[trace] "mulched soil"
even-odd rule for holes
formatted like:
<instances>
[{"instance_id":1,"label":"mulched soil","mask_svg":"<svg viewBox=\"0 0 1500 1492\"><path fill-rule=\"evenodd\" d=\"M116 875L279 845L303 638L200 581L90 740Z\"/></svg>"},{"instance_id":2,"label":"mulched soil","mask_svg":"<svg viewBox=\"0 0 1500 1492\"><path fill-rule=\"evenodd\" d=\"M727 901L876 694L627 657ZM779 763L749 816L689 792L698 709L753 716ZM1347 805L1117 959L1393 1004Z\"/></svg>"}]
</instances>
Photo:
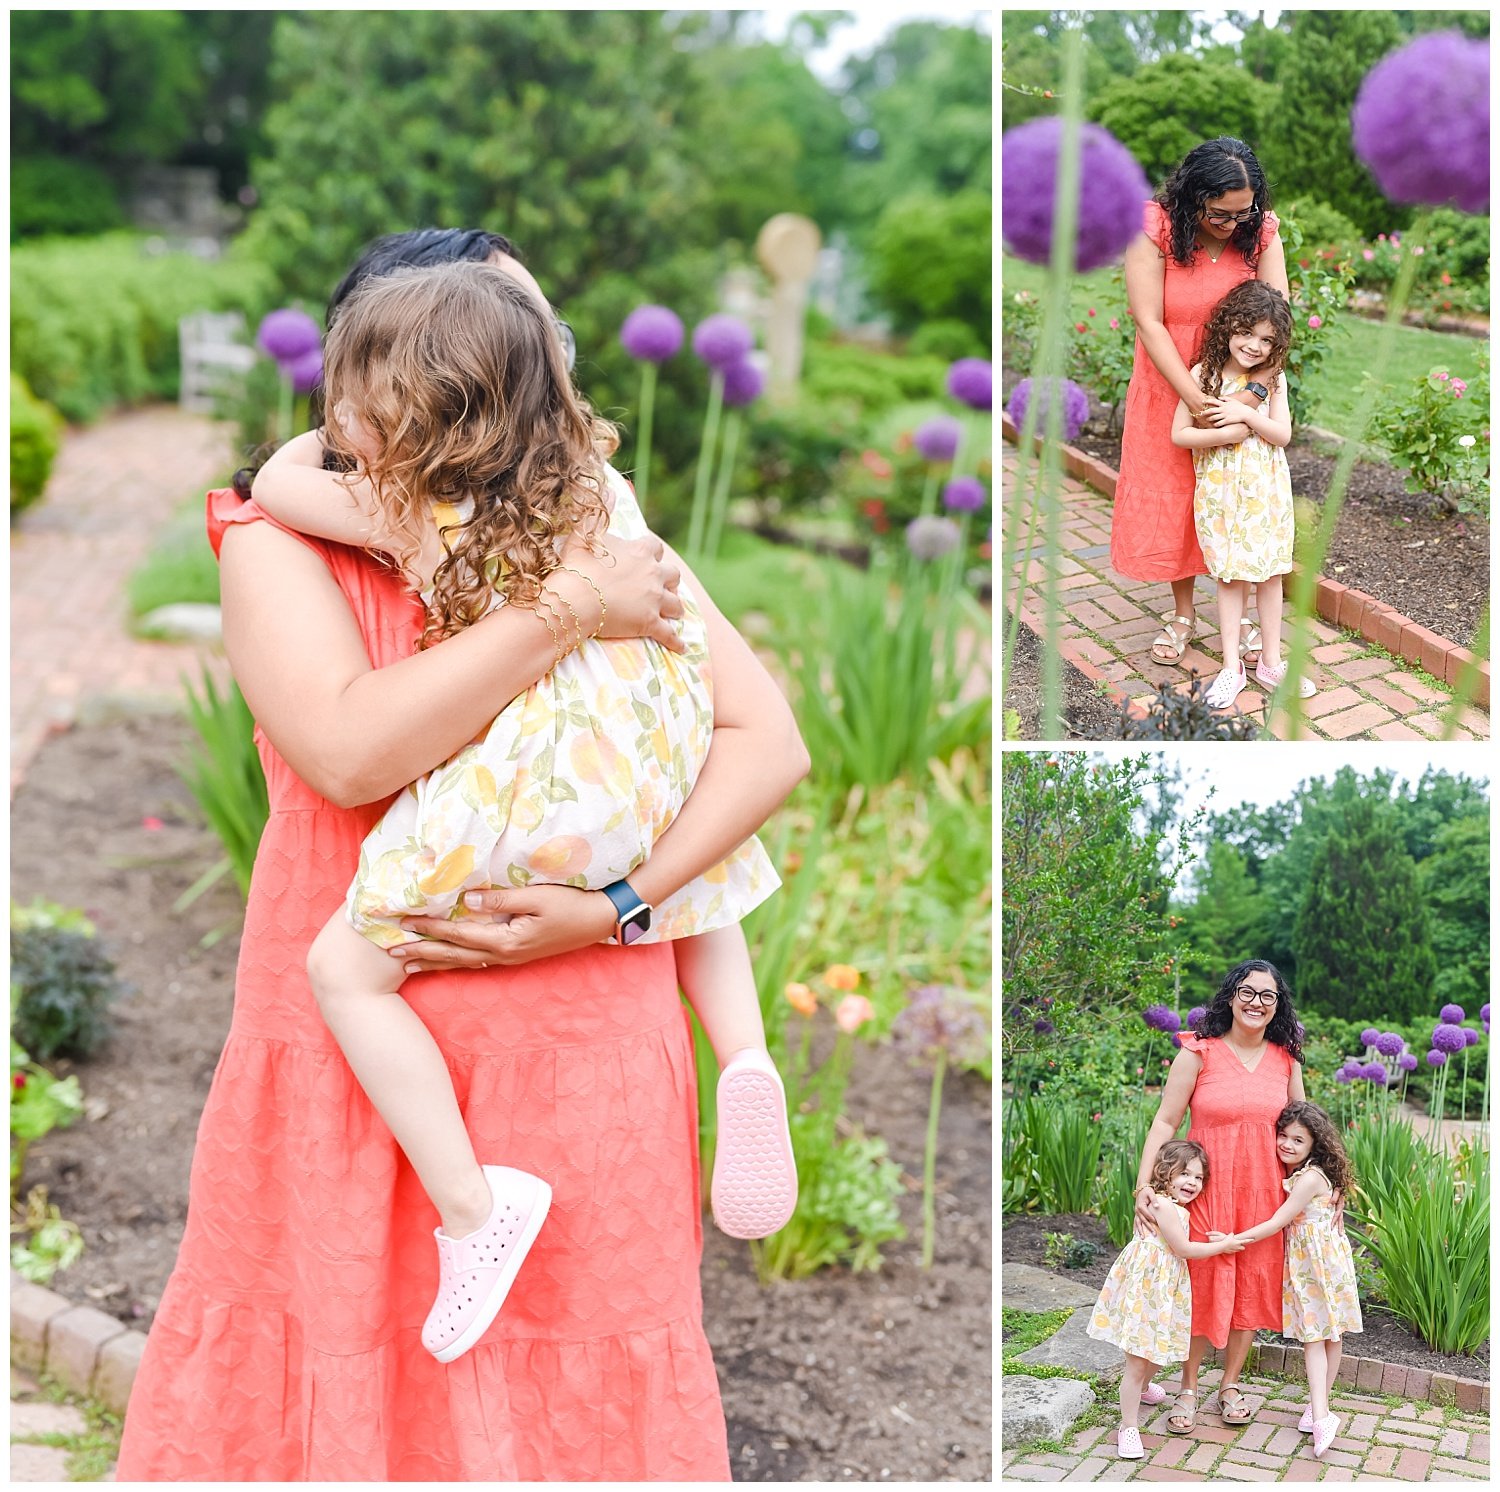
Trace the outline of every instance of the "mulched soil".
<instances>
[{"instance_id":1,"label":"mulched soil","mask_svg":"<svg viewBox=\"0 0 1500 1492\"><path fill-rule=\"evenodd\" d=\"M1089 1214L1017 1214L1005 1214L1001 1230L1002 1274L1005 1264L1026 1264L1046 1269L1046 1235L1063 1234L1101 1246L1090 1266L1053 1271L1063 1278L1094 1288L1101 1287L1117 1255L1103 1219ZM1437 1353L1383 1310L1366 1307L1363 1312L1364 1332L1346 1340L1348 1354L1485 1381L1489 1381L1489 1345L1487 1341L1473 1357ZM1263 1332L1260 1340L1280 1345L1281 1337Z\"/></svg>"},{"instance_id":2,"label":"mulched soil","mask_svg":"<svg viewBox=\"0 0 1500 1492\"><path fill-rule=\"evenodd\" d=\"M1457 518L1438 512L1428 500L1405 491L1403 473L1392 466L1361 461L1354 466L1322 573L1388 603L1420 624L1455 642L1470 644L1489 591L1489 525L1480 517ZM1287 453L1295 493L1321 506L1333 474L1337 453L1295 437ZM1091 418L1072 444L1118 471L1121 443L1120 434L1107 431L1107 410L1091 402ZM1003 380L1006 398L1021 375L1006 369Z\"/></svg>"},{"instance_id":3,"label":"mulched soil","mask_svg":"<svg viewBox=\"0 0 1500 1492\"><path fill-rule=\"evenodd\" d=\"M1063 717L1068 729L1068 739L1094 741L1119 739L1121 714L1086 676L1065 658L1059 658ZM1042 690L1040 645L1032 633L1023 625L1018 637L1012 666L1005 677L1003 705L1006 712L1014 711L1020 716L1020 739L1035 741L1044 738L1041 730Z\"/></svg>"},{"instance_id":4,"label":"mulched soil","mask_svg":"<svg viewBox=\"0 0 1500 1492\"><path fill-rule=\"evenodd\" d=\"M81 1077L88 1119L36 1142L27 1159L25 1186L44 1182L64 1215L80 1224L87 1246L82 1259L53 1282L59 1292L145 1330L158 1304L185 1220L189 1166L198 1119L230 1018L240 907L235 891L222 885L180 914L171 905L219 852L172 768L187 746L188 730L172 716L105 721L73 729L45 745L12 804L12 890L20 902L39 896L86 909L135 992L116 1007L113 1039L89 1062L52 1064ZM938 1170L937 1250L932 1271L920 1269L920 1178L930 1077L878 1046L861 1050L846 1103L848 1118L885 1138L909 1181L899 1206L910 1236L889 1248L878 1273L823 1272L806 1281L761 1288L744 1245L719 1234L706 1220L702 1271L706 1327L721 1375L736 1480L990 1480L992 1263L989 1085L971 1073L950 1074L944 1092Z\"/></svg>"}]
</instances>

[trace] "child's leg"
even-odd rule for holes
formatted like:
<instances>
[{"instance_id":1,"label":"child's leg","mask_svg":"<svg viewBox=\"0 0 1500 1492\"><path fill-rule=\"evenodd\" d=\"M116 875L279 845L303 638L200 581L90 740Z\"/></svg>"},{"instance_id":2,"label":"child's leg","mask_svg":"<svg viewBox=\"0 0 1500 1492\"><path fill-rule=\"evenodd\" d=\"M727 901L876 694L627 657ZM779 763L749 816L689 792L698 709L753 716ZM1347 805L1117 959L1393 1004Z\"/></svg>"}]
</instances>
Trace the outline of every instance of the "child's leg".
<instances>
[{"instance_id":1,"label":"child's leg","mask_svg":"<svg viewBox=\"0 0 1500 1492\"><path fill-rule=\"evenodd\" d=\"M1140 1407L1142 1391L1154 1371L1155 1365L1146 1359L1132 1354L1125 1354L1125 1365L1120 1382L1119 1397L1122 1428L1138 1428Z\"/></svg>"},{"instance_id":2,"label":"child's leg","mask_svg":"<svg viewBox=\"0 0 1500 1492\"><path fill-rule=\"evenodd\" d=\"M1223 666L1227 668L1236 666L1239 662L1240 623L1245 613L1247 586L1245 582L1236 580L1221 580L1216 582L1216 598L1220 629L1220 640L1223 657Z\"/></svg>"},{"instance_id":3,"label":"child's leg","mask_svg":"<svg viewBox=\"0 0 1500 1492\"><path fill-rule=\"evenodd\" d=\"M1327 1387L1330 1398L1335 1389L1338 1371L1342 1357L1342 1340L1335 1340L1325 1343L1325 1352L1327 1364Z\"/></svg>"},{"instance_id":4,"label":"child's leg","mask_svg":"<svg viewBox=\"0 0 1500 1492\"><path fill-rule=\"evenodd\" d=\"M1284 576L1278 575L1258 583L1256 588L1257 604L1262 635L1262 661L1268 670L1279 669L1282 659L1282 630L1284 591Z\"/></svg>"},{"instance_id":5,"label":"child's leg","mask_svg":"<svg viewBox=\"0 0 1500 1492\"><path fill-rule=\"evenodd\" d=\"M398 992L404 978L401 963L353 929L341 909L325 925L312 944L307 963L309 978L324 1019L367 1096L391 1130L440 1215L446 1235L457 1239L480 1228L491 1215L492 1192L475 1156L440 1049L425 1025Z\"/></svg>"},{"instance_id":6,"label":"child's leg","mask_svg":"<svg viewBox=\"0 0 1500 1492\"><path fill-rule=\"evenodd\" d=\"M678 940L673 943L678 981L705 1031L722 1070L737 1052L748 1049L765 1051L766 1040L747 943L742 928L737 924L697 936Z\"/></svg>"},{"instance_id":7,"label":"child's leg","mask_svg":"<svg viewBox=\"0 0 1500 1492\"><path fill-rule=\"evenodd\" d=\"M1328 1368L1325 1341L1303 1343L1312 1414L1315 1420L1325 1419L1330 1414Z\"/></svg>"}]
</instances>

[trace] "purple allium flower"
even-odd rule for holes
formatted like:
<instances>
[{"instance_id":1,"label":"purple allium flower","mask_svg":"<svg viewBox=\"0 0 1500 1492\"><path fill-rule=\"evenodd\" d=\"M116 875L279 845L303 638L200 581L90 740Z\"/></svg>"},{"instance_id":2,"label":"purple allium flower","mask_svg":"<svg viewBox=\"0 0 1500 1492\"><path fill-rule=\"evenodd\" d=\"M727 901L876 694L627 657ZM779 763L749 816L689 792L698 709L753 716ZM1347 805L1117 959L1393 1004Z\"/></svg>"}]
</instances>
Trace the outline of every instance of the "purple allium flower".
<instances>
[{"instance_id":1,"label":"purple allium flower","mask_svg":"<svg viewBox=\"0 0 1500 1492\"><path fill-rule=\"evenodd\" d=\"M963 430L962 422L950 416L939 416L922 423L913 434L913 445L921 456L929 462L951 461L956 454Z\"/></svg>"},{"instance_id":2,"label":"purple allium flower","mask_svg":"<svg viewBox=\"0 0 1500 1492\"><path fill-rule=\"evenodd\" d=\"M766 379L764 373L747 357L729 364L721 369L723 376L723 399L725 404L732 407L745 407L758 398L764 390Z\"/></svg>"},{"instance_id":3,"label":"purple allium flower","mask_svg":"<svg viewBox=\"0 0 1500 1492\"><path fill-rule=\"evenodd\" d=\"M989 411L993 406L993 366L990 361L977 358L964 358L951 363L947 377L947 390L952 397L976 410Z\"/></svg>"},{"instance_id":4,"label":"purple allium flower","mask_svg":"<svg viewBox=\"0 0 1500 1492\"><path fill-rule=\"evenodd\" d=\"M1415 1070L1418 1065L1418 1060L1415 1054L1408 1052L1404 1052L1397 1057L1397 1064L1400 1069L1407 1072Z\"/></svg>"},{"instance_id":5,"label":"purple allium flower","mask_svg":"<svg viewBox=\"0 0 1500 1492\"><path fill-rule=\"evenodd\" d=\"M1487 1003L1481 1006L1479 1014L1482 1021L1487 1022L1490 1020L1490 1005Z\"/></svg>"},{"instance_id":6,"label":"purple allium flower","mask_svg":"<svg viewBox=\"0 0 1500 1492\"><path fill-rule=\"evenodd\" d=\"M1117 260L1141 229L1144 204L1152 194L1143 170L1123 144L1100 125L1083 124L1079 139L1082 194L1087 197L1088 211L1079 215L1074 268L1081 273ZM1035 119L1004 133L1002 140L1002 216L1005 243L1020 257L1034 263L1050 263L1062 126L1056 115Z\"/></svg>"},{"instance_id":7,"label":"purple allium flower","mask_svg":"<svg viewBox=\"0 0 1500 1492\"><path fill-rule=\"evenodd\" d=\"M670 308L648 304L637 307L629 314L621 327L620 341L627 353L636 360L660 363L674 356L681 349L685 334L682 320Z\"/></svg>"},{"instance_id":8,"label":"purple allium flower","mask_svg":"<svg viewBox=\"0 0 1500 1492\"><path fill-rule=\"evenodd\" d=\"M1462 1050L1467 1043L1461 1027L1451 1024L1440 1024L1435 1027L1432 1038L1432 1047L1450 1053Z\"/></svg>"},{"instance_id":9,"label":"purple allium flower","mask_svg":"<svg viewBox=\"0 0 1500 1492\"><path fill-rule=\"evenodd\" d=\"M1141 1015L1148 1027L1168 1033L1175 1033L1181 1028L1181 1021L1177 1014L1165 1005L1154 1004L1145 1008Z\"/></svg>"},{"instance_id":10,"label":"purple allium flower","mask_svg":"<svg viewBox=\"0 0 1500 1492\"><path fill-rule=\"evenodd\" d=\"M1379 1033L1373 1044L1378 1051L1387 1056L1395 1056L1403 1050L1405 1044L1403 1038L1397 1033L1393 1032Z\"/></svg>"},{"instance_id":11,"label":"purple allium flower","mask_svg":"<svg viewBox=\"0 0 1500 1492\"><path fill-rule=\"evenodd\" d=\"M1363 1076L1363 1065L1355 1059L1347 1059L1337 1074L1345 1081L1352 1081Z\"/></svg>"},{"instance_id":12,"label":"purple allium flower","mask_svg":"<svg viewBox=\"0 0 1500 1492\"><path fill-rule=\"evenodd\" d=\"M1426 1060L1429 1066L1434 1067L1445 1065L1447 1058L1443 1051L1434 1049L1429 1051L1426 1056Z\"/></svg>"},{"instance_id":13,"label":"purple allium flower","mask_svg":"<svg viewBox=\"0 0 1500 1492\"><path fill-rule=\"evenodd\" d=\"M321 347L321 337L317 325L310 316L300 310L284 308L269 313L260 323L256 340L261 349L280 363L289 364Z\"/></svg>"},{"instance_id":14,"label":"purple allium flower","mask_svg":"<svg viewBox=\"0 0 1500 1492\"><path fill-rule=\"evenodd\" d=\"M710 316L698 324L692 335L693 350L700 359L715 369L721 371L743 359L753 346L753 334L745 323L728 314L721 313Z\"/></svg>"},{"instance_id":15,"label":"purple allium flower","mask_svg":"<svg viewBox=\"0 0 1500 1492\"><path fill-rule=\"evenodd\" d=\"M289 363L282 363L281 367L289 375L295 392L301 394L309 393L318 386L322 379L323 369L323 358L321 348L315 347Z\"/></svg>"},{"instance_id":16,"label":"purple allium flower","mask_svg":"<svg viewBox=\"0 0 1500 1492\"><path fill-rule=\"evenodd\" d=\"M1388 1073L1384 1064L1377 1062L1364 1065L1361 1075L1366 1079L1378 1086L1383 1086L1387 1083Z\"/></svg>"},{"instance_id":17,"label":"purple allium flower","mask_svg":"<svg viewBox=\"0 0 1500 1492\"><path fill-rule=\"evenodd\" d=\"M1196 1029L1198 1023L1206 1012L1206 1007L1201 1006L1197 1006L1190 1009L1187 1016L1187 1025L1191 1028Z\"/></svg>"},{"instance_id":18,"label":"purple allium flower","mask_svg":"<svg viewBox=\"0 0 1500 1492\"><path fill-rule=\"evenodd\" d=\"M959 528L953 520L938 515L915 518L906 528L906 543L909 551L916 559L926 562L937 560L952 552L958 545L960 538Z\"/></svg>"},{"instance_id":19,"label":"purple allium flower","mask_svg":"<svg viewBox=\"0 0 1500 1492\"><path fill-rule=\"evenodd\" d=\"M987 500L987 494L983 484L976 476L961 476L948 481L942 489L943 505L951 511L968 513L982 510Z\"/></svg>"},{"instance_id":20,"label":"purple allium flower","mask_svg":"<svg viewBox=\"0 0 1500 1492\"><path fill-rule=\"evenodd\" d=\"M1461 1006L1451 1003L1443 1006L1440 1010L1440 1020L1445 1023L1457 1025L1463 1022L1466 1016Z\"/></svg>"},{"instance_id":21,"label":"purple allium flower","mask_svg":"<svg viewBox=\"0 0 1500 1492\"><path fill-rule=\"evenodd\" d=\"M1333 1081L1340 1084L1346 1085L1352 1081L1351 1073L1341 1067L1334 1075Z\"/></svg>"},{"instance_id":22,"label":"purple allium flower","mask_svg":"<svg viewBox=\"0 0 1500 1492\"><path fill-rule=\"evenodd\" d=\"M1371 171L1384 194L1393 201L1439 205L1452 203L1467 213L1486 212L1489 202L1489 38L1470 40L1456 31L1437 31L1419 37L1382 59L1365 76L1350 114L1354 152Z\"/></svg>"},{"instance_id":23,"label":"purple allium flower","mask_svg":"<svg viewBox=\"0 0 1500 1492\"><path fill-rule=\"evenodd\" d=\"M1037 1034L1043 1035L1052 1034L1056 1029L1053 1023L1049 1020L1045 1018L1038 1018L1033 1024L1033 1031Z\"/></svg>"},{"instance_id":24,"label":"purple allium flower","mask_svg":"<svg viewBox=\"0 0 1500 1492\"><path fill-rule=\"evenodd\" d=\"M1361 1044L1366 1047L1374 1047L1381 1033L1372 1026L1361 1031L1360 1036Z\"/></svg>"},{"instance_id":25,"label":"purple allium flower","mask_svg":"<svg viewBox=\"0 0 1500 1492\"><path fill-rule=\"evenodd\" d=\"M988 1033L983 1017L968 994L954 986L929 985L911 992L908 1005L895 1017L891 1030L894 1045L912 1055L931 1059L945 1049L953 1058L970 1059L982 1055Z\"/></svg>"},{"instance_id":26,"label":"purple allium flower","mask_svg":"<svg viewBox=\"0 0 1500 1492\"><path fill-rule=\"evenodd\" d=\"M1464 1027L1465 1040L1466 1046L1472 1046L1478 1044L1479 1038L1479 1032L1473 1028Z\"/></svg>"},{"instance_id":27,"label":"purple allium flower","mask_svg":"<svg viewBox=\"0 0 1500 1492\"><path fill-rule=\"evenodd\" d=\"M1062 422L1062 437L1065 443L1074 440L1089 416L1089 402L1087 392L1069 379L1054 380L1044 379L1036 387L1038 400L1037 419L1037 431L1044 431L1050 396L1060 382L1063 401ZM1013 391L1007 412L1018 427L1023 424L1033 390L1033 379L1027 378L1020 381Z\"/></svg>"}]
</instances>

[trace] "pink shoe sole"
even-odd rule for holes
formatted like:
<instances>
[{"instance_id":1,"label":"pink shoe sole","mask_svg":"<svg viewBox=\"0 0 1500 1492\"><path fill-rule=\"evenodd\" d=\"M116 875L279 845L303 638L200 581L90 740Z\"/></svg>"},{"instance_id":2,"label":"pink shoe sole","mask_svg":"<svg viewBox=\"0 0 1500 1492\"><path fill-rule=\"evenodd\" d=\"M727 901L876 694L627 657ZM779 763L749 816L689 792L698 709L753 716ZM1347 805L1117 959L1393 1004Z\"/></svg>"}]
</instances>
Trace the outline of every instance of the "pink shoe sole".
<instances>
[{"instance_id":1,"label":"pink shoe sole","mask_svg":"<svg viewBox=\"0 0 1500 1492\"><path fill-rule=\"evenodd\" d=\"M541 1178L508 1167L486 1166L482 1168L494 1199L490 1218L482 1228L461 1239L451 1239L435 1228L440 1264L439 1293L422 1330L423 1345L440 1363L452 1362L476 1345L497 1316L519 1271L547 1216L552 1198L551 1186Z\"/></svg>"},{"instance_id":2,"label":"pink shoe sole","mask_svg":"<svg viewBox=\"0 0 1500 1492\"><path fill-rule=\"evenodd\" d=\"M717 1140L711 1186L711 1207L717 1227L732 1238L763 1239L783 1227L794 1212L798 1194L796 1168L790 1141L785 1096L779 1076L765 1053L753 1052L736 1055L721 1074L717 1089Z\"/></svg>"}]
</instances>

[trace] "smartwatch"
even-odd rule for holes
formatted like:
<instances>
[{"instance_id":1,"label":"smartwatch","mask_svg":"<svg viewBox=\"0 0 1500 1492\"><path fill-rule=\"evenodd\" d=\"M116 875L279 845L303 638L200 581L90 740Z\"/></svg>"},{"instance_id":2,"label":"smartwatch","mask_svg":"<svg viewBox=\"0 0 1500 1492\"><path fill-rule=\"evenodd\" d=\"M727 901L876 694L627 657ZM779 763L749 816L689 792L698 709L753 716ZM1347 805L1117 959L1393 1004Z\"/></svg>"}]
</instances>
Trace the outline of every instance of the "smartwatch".
<instances>
[{"instance_id":1,"label":"smartwatch","mask_svg":"<svg viewBox=\"0 0 1500 1492\"><path fill-rule=\"evenodd\" d=\"M1269 397L1269 392L1265 385L1250 380L1246 385L1246 389L1257 396L1263 403L1267 401Z\"/></svg>"},{"instance_id":2,"label":"smartwatch","mask_svg":"<svg viewBox=\"0 0 1500 1492\"><path fill-rule=\"evenodd\" d=\"M626 880L622 879L601 889L614 905L616 913L616 925L610 941L627 946L638 940L650 929L653 909L643 901Z\"/></svg>"}]
</instances>

